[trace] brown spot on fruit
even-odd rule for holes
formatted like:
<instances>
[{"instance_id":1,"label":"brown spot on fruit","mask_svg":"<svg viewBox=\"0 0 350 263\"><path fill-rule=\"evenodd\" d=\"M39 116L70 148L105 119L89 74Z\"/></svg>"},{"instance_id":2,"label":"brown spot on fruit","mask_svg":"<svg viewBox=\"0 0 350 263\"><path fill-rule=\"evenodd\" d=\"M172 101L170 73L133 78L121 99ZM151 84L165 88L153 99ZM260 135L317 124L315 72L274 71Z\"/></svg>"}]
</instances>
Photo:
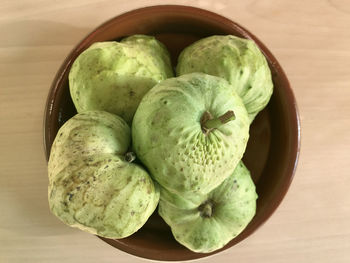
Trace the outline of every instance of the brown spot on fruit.
<instances>
[{"instance_id":1,"label":"brown spot on fruit","mask_svg":"<svg viewBox=\"0 0 350 263\"><path fill-rule=\"evenodd\" d=\"M135 96L136 93L132 90L129 91L129 96L131 97Z\"/></svg>"}]
</instances>

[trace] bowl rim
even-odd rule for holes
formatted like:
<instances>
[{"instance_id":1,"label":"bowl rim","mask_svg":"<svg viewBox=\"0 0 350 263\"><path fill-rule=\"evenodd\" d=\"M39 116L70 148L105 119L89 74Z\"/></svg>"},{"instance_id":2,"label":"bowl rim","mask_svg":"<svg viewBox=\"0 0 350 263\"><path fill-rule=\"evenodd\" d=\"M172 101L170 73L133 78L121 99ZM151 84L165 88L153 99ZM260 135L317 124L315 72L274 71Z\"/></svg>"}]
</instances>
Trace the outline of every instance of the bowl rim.
<instances>
[{"instance_id":1,"label":"bowl rim","mask_svg":"<svg viewBox=\"0 0 350 263\"><path fill-rule=\"evenodd\" d=\"M52 139L51 132L53 107L54 101L64 79L64 73L68 70L75 59L74 54L80 54L84 48L85 43L90 41L96 34L106 30L115 23L116 20L120 21L136 15L157 11L173 13L175 12L189 15L194 13L198 15L209 17L232 28L246 37L253 40L259 47L272 66L282 77L286 84L283 88L288 99L287 112L290 118L292 131L290 131L292 144L289 164L286 167L285 173L289 175L283 183L268 209L264 213L259 222L249 229L243 237L239 235L235 238L235 242L211 253L206 254L198 253L196 257L192 257L187 259L166 259L160 256L141 256L135 249L126 247L118 247L118 249L135 256L146 259L174 261L179 260L183 261L197 259L210 256L216 254L233 246L250 236L267 221L281 204L294 178L299 159L301 143L301 126L299 112L294 94L289 81L283 69L275 57L271 52L257 37L244 27L230 19L217 13L204 9L192 6L182 5L164 5L155 5L142 7L121 13L107 20L95 28L76 44L63 61L56 74L53 80L48 93L44 110L43 127L43 141L46 160L48 163ZM113 246L113 245L103 238L99 237L105 242Z\"/></svg>"}]
</instances>

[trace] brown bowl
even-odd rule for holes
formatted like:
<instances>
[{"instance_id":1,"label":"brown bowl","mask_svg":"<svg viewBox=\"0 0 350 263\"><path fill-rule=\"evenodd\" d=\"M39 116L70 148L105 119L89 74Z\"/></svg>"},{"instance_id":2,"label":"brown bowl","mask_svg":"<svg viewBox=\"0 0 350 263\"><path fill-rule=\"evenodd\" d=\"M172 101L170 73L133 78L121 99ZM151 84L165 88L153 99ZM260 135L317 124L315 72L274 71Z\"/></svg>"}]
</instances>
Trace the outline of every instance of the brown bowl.
<instances>
[{"instance_id":1,"label":"brown bowl","mask_svg":"<svg viewBox=\"0 0 350 263\"><path fill-rule=\"evenodd\" d=\"M253 34L234 22L217 14L204 10L187 6L166 5L142 8L120 15L106 22L93 31L76 46L68 56L59 70L54 80L49 93L46 106L44 120L44 141L46 158L49 158L50 149L58 130L66 120L73 116L76 112L69 93L68 80L68 74L71 66L76 57L93 43L99 41L118 40L126 36L136 34L144 34L153 35L167 46L172 56L172 62L175 67L178 55L184 47L201 38L219 34L225 35L230 34L254 40L258 45L267 58L272 72L274 87L274 92L268 105L256 118L251 127L250 137L244 158L244 162L250 170L257 188L258 198L256 215L244 231L223 248L210 254L195 253L187 249L175 241L169 228L156 212L138 232L127 238L116 240L100 238L113 246L128 253L141 257L156 260L174 260L181 261L199 258L214 254L229 248L241 241L250 235L269 218L281 202L285 195L293 178L297 163L300 144L300 123L296 103L290 85L284 72L275 58L271 53Z\"/></svg>"}]
</instances>

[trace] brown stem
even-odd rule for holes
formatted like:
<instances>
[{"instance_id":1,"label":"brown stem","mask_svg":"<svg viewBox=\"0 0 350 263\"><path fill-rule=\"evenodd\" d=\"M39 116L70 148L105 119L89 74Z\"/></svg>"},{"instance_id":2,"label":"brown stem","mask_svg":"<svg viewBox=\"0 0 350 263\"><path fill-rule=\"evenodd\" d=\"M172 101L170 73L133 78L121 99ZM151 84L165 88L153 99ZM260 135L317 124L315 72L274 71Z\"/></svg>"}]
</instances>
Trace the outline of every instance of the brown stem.
<instances>
[{"instance_id":1,"label":"brown stem","mask_svg":"<svg viewBox=\"0 0 350 263\"><path fill-rule=\"evenodd\" d=\"M206 218L208 218L212 216L213 210L213 203L210 201L206 201L206 202L199 206L198 209L200 213L201 217Z\"/></svg>"},{"instance_id":2,"label":"brown stem","mask_svg":"<svg viewBox=\"0 0 350 263\"><path fill-rule=\"evenodd\" d=\"M211 114L207 111L203 113L202 117L200 122L201 122L202 131L207 135L211 130L215 129L228 122L235 119L235 115L233 111L231 109L224 114L216 118L213 118Z\"/></svg>"},{"instance_id":3,"label":"brown stem","mask_svg":"<svg viewBox=\"0 0 350 263\"><path fill-rule=\"evenodd\" d=\"M127 152L124 157L125 159L125 161L130 162L130 163L134 161L136 158L136 154L133 152Z\"/></svg>"}]
</instances>

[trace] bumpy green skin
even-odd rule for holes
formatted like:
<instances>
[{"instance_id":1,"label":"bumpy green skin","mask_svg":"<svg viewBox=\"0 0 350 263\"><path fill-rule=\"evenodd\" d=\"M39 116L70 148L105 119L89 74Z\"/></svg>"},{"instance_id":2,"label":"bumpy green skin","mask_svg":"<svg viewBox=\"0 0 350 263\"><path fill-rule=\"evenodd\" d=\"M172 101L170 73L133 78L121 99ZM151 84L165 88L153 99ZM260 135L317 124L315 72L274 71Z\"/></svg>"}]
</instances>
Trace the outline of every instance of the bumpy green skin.
<instances>
[{"instance_id":1,"label":"bumpy green skin","mask_svg":"<svg viewBox=\"0 0 350 263\"><path fill-rule=\"evenodd\" d=\"M108 153L121 156L126 153L130 144L130 140L131 134L130 129L123 119L115 115L100 111L91 111L82 113L76 115L64 124L59 130L51 148L49 163L48 164L49 178L58 173L67 166L74 160L92 155L96 155L104 153Z\"/></svg>"},{"instance_id":2,"label":"bumpy green skin","mask_svg":"<svg viewBox=\"0 0 350 263\"><path fill-rule=\"evenodd\" d=\"M130 45L137 46L149 53L153 59L153 63L159 68L164 70L167 77L173 77L173 71L172 69L170 55L166 47L162 42L158 41L155 37L146 35L133 35L128 37L121 40L121 43L129 44Z\"/></svg>"},{"instance_id":3,"label":"bumpy green skin","mask_svg":"<svg viewBox=\"0 0 350 263\"><path fill-rule=\"evenodd\" d=\"M231 174L244 153L249 135L249 118L241 99L224 79L200 73L194 73L179 77L165 80L148 92L142 100L135 114L132 127L133 147L139 158L148 169L157 182L170 191L183 195L188 197L199 194L206 194L216 187ZM200 120L204 112L208 111L215 117L219 117L229 110L234 110L236 119L231 121L212 131L207 135L202 132Z\"/></svg>"},{"instance_id":4,"label":"bumpy green skin","mask_svg":"<svg viewBox=\"0 0 350 263\"><path fill-rule=\"evenodd\" d=\"M183 50L179 57L176 71L178 75L181 75L193 72L201 72L224 78L231 83L236 92L241 96L249 114L251 122L258 113L266 106L269 101L273 91L273 84L270 70L265 57L254 42L252 40L244 39L230 35L226 36L213 36L202 39L196 42Z\"/></svg>"},{"instance_id":5,"label":"bumpy green skin","mask_svg":"<svg viewBox=\"0 0 350 263\"><path fill-rule=\"evenodd\" d=\"M171 228L174 236L177 241L194 252L207 253L214 251L221 248L243 231L254 216L256 211L256 203L257 195L255 191L255 186L251 178L248 169L244 166L243 162L240 162L231 176L226 179L223 183L207 195L203 196L195 201L191 202L171 193L163 194L164 189L161 190L161 198L158 211L160 215ZM210 206L212 212L211 216L206 217L203 212L204 203Z\"/></svg>"},{"instance_id":6,"label":"bumpy green skin","mask_svg":"<svg viewBox=\"0 0 350 263\"><path fill-rule=\"evenodd\" d=\"M69 81L70 93L75 106L79 113L89 110L101 110L116 114L120 116L130 124L135 111L141 99L147 91L160 81L173 76L169 55L163 45L152 37L146 36L137 36L129 40L125 40L123 43L117 42L101 42L95 43L79 55L73 64L69 76ZM142 45L136 40L142 37L143 41L150 44Z\"/></svg>"},{"instance_id":7,"label":"bumpy green skin","mask_svg":"<svg viewBox=\"0 0 350 263\"><path fill-rule=\"evenodd\" d=\"M139 166L126 161L124 156L128 149L130 142L130 128L120 117L101 111L89 111L77 115L66 122L59 131L52 147L49 162L49 184L48 193L50 210L61 220L69 225L94 234L109 238L123 238L132 234L141 228L154 211L159 201L159 188L152 180L146 171Z\"/></svg>"}]
</instances>

